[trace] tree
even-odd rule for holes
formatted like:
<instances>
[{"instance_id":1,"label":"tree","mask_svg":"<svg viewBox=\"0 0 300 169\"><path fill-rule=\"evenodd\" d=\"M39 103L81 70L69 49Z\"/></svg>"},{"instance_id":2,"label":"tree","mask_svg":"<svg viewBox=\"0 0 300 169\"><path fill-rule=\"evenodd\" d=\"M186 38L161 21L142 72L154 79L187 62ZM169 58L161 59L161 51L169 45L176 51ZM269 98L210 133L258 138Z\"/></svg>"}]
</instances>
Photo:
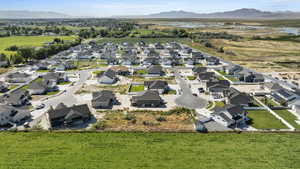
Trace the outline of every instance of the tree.
<instances>
[{"instance_id":1,"label":"tree","mask_svg":"<svg viewBox=\"0 0 300 169\"><path fill-rule=\"evenodd\" d=\"M27 62L32 58L33 58L35 53L33 48L22 48L18 50L17 54L25 60L25 62Z\"/></svg>"}]
</instances>

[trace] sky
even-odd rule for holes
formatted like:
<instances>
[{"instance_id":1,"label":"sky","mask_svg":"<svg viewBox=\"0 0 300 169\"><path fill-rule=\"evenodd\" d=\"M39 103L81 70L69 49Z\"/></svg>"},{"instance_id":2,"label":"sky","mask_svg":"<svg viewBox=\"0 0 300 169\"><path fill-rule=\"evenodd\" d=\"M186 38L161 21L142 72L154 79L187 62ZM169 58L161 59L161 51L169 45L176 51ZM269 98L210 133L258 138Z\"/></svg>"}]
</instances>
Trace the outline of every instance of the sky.
<instances>
[{"instance_id":1,"label":"sky","mask_svg":"<svg viewBox=\"0 0 300 169\"><path fill-rule=\"evenodd\" d=\"M18 10L41 11L50 11L63 13L74 16L82 16L105 17L120 15L140 15L149 14L168 11L179 10L190 11L188 12L206 13L228 11L243 8L254 8L266 11L296 11L300 12L300 0L212 0L206 1L208 0L0 0L0 10Z\"/></svg>"}]
</instances>

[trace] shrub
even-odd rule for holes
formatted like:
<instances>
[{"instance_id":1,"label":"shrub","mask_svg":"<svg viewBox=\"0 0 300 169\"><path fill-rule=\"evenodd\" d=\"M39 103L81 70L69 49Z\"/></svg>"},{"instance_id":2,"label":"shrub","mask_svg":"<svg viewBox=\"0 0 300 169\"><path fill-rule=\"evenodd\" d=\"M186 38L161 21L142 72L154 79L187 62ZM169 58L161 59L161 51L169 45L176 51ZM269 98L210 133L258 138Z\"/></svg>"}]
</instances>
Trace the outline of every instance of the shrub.
<instances>
[{"instance_id":1,"label":"shrub","mask_svg":"<svg viewBox=\"0 0 300 169\"><path fill-rule=\"evenodd\" d=\"M160 116L161 117L157 117L156 120L160 122L164 122L168 120L164 117Z\"/></svg>"},{"instance_id":2,"label":"shrub","mask_svg":"<svg viewBox=\"0 0 300 169\"><path fill-rule=\"evenodd\" d=\"M104 130L105 128L105 123L102 121L98 121L98 122L92 125L91 130Z\"/></svg>"}]
</instances>

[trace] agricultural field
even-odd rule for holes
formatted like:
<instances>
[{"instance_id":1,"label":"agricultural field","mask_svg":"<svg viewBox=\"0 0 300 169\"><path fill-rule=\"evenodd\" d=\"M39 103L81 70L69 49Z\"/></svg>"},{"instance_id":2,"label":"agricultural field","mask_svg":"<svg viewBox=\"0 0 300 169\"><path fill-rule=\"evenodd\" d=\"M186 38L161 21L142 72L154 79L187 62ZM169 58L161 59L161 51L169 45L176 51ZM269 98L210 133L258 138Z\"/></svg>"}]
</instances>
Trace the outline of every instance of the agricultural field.
<instances>
[{"instance_id":1,"label":"agricultural field","mask_svg":"<svg viewBox=\"0 0 300 169\"><path fill-rule=\"evenodd\" d=\"M170 168L193 169L204 169L208 168L221 169L227 168L260 169L296 169L300 164L300 159L299 155L300 147L300 134L294 134L207 134L183 133L51 133L34 132L30 133L1 133L0 144L2 152L0 156L0 162L1 168L71 168L116 168L120 169L139 168Z\"/></svg>"},{"instance_id":2,"label":"agricultural field","mask_svg":"<svg viewBox=\"0 0 300 169\"><path fill-rule=\"evenodd\" d=\"M73 40L77 37L73 36L16 36L12 37L6 37L0 38L0 53L3 53L8 55L13 54L16 52L6 51L5 49L11 46L15 45L19 47L41 47L43 46L45 42L52 42L55 38L59 38L65 40Z\"/></svg>"}]
</instances>

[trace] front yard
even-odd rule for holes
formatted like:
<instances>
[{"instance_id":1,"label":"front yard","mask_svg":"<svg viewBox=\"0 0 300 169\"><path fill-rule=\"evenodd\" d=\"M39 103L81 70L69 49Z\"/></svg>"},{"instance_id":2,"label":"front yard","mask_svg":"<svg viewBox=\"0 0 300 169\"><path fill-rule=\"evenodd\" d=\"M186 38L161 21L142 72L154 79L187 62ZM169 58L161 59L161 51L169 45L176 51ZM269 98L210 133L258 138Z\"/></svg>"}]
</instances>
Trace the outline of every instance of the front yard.
<instances>
[{"instance_id":1,"label":"front yard","mask_svg":"<svg viewBox=\"0 0 300 169\"><path fill-rule=\"evenodd\" d=\"M266 110L249 110L246 112L250 113L247 115L251 120L250 125L257 129L288 129L288 127L283 124L280 120L276 119L271 113Z\"/></svg>"},{"instance_id":2,"label":"front yard","mask_svg":"<svg viewBox=\"0 0 300 169\"><path fill-rule=\"evenodd\" d=\"M145 89L144 85L131 85L130 90L129 88L129 92L140 92L144 91L144 87Z\"/></svg>"}]
</instances>

